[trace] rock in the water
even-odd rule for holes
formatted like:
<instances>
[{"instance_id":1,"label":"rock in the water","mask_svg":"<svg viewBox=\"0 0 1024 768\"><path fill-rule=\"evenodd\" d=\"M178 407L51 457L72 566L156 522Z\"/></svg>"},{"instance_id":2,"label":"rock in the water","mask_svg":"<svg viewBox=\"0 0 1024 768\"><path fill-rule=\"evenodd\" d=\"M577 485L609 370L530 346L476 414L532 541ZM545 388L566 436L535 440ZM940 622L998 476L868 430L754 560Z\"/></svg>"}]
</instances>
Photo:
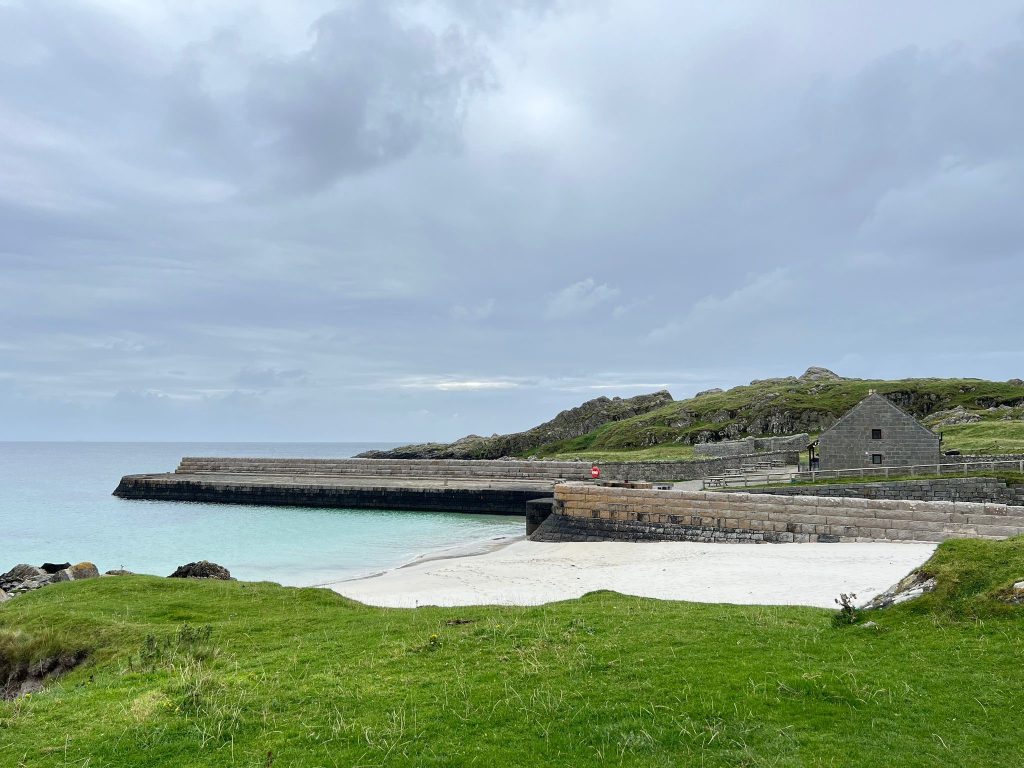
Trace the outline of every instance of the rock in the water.
<instances>
[{"instance_id":1,"label":"rock in the water","mask_svg":"<svg viewBox=\"0 0 1024 768\"><path fill-rule=\"evenodd\" d=\"M935 590L936 586L936 579L926 574L916 571L911 573L895 585L884 592L874 597L865 607L870 609L879 608L885 608L905 602Z\"/></svg>"},{"instance_id":2,"label":"rock in the water","mask_svg":"<svg viewBox=\"0 0 1024 768\"><path fill-rule=\"evenodd\" d=\"M171 574L169 578L190 578L213 579L230 580L231 578L229 571L221 565L203 560L197 562L189 563L178 568Z\"/></svg>"},{"instance_id":3,"label":"rock in the water","mask_svg":"<svg viewBox=\"0 0 1024 768\"><path fill-rule=\"evenodd\" d=\"M73 580L79 580L99 577L99 572L97 567L92 563L87 561L83 561L72 566L68 569Z\"/></svg>"}]
</instances>

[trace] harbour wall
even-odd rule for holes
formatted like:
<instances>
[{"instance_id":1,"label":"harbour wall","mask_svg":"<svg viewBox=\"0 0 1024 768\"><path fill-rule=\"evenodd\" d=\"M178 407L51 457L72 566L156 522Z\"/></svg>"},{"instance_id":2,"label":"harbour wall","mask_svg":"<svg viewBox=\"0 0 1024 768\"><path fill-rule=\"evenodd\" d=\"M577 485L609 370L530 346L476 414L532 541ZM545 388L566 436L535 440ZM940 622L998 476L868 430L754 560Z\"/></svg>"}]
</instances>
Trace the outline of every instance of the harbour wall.
<instances>
[{"instance_id":1,"label":"harbour wall","mask_svg":"<svg viewBox=\"0 0 1024 768\"><path fill-rule=\"evenodd\" d=\"M962 537L1001 538L1024 534L1024 508L1005 504L802 496L787 497L767 494L702 492L605 487L591 484L567 483L556 486L552 513L537 526L530 539L541 541L631 541L816 542L937 541Z\"/></svg>"},{"instance_id":2,"label":"harbour wall","mask_svg":"<svg viewBox=\"0 0 1024 768\"><path fill-rule=\"evenodd\" d=\"M526 515L526 501L552 496L556 484L566 481L590 482L591 462L567 462L512 460L298 459L184 457L173 473L124 476L113 494L124 499L371 509L387 509L517 515ZM745 466L748 459L764 460L765 455L686 462L639 462L600 464L603 478L614 480L682 480L699 478L728 468Z\"/></svg>"},{"instance_id":3,"label":"harbour wall","mask_svg":"<svg viewBox=\"0 0 1024 768\"><path fill-rule=\"evenodd\" d=\"M457 483L447 486L411 483L385 485L309 483L299 484L285 480L253 482L217 478L203 479L170 474L127 476L122 479L113 495L127 499L327 508L376 509L510 515L525 515L528 501L552 493L549 488L515 484L468 485L461 487Z\"/></svg>"},{"instance_id":4,"label":"harbour wall","mask_svg":"<svg viewBox=\"0 0 1024 768\"><path fill-rule=\"evenodd\" d=\"M516 480L590 480L592 463L588 461L423 459L271 459L249 458L186 457L181 460L175 474L196 475L224 475L247 474L300 476L487 479ZM698 479L720 473L725 470L751 467L756 463L773 461L796 465L799 453L790 449L683 461L620 462L593 462L599 467L603 480L682 481Z\"/></svg>"}]
</instances>

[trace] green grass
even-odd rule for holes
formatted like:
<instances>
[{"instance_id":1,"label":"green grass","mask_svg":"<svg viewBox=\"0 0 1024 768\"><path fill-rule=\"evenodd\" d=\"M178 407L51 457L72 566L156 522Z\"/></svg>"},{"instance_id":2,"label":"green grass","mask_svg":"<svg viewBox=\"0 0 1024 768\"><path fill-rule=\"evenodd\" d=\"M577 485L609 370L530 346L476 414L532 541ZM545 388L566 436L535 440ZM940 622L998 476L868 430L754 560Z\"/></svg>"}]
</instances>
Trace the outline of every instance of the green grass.
<instances>
[{"instance_id":1,"label":"green grass","mask_svg":"<svg viewBox=\"0 0 1024 768\"><path fill-rule=\"evenodd\" d=\"M1002 542L956 541L943 544L925 569L939 578L936 594L869 616L879 628L832 627L832 611L786 607L752 607L655 601L605 593L543 607L392 610L364 607L326 591L287 589L267 584L165 580L151 577L123 577L57 584L0 606L0 629L91 646L88 663L28 699L0 703L0 765L7 766L464 766L857 766L1018 766L1024 759L1024 741L1019 730L1024 682L1024 609L1002 604L993 598L1024 575L1024 538Z\"/></svg>"},{"instance_id":2,"label":"green grass","mask_svg":"<svg viewBox=\"0 0 1024 768\"><path fill-rule=\"evenodd\" d=\"M939 428L943 438L943 450L958 450L965 454L1024 454L1024 421L983 421L970 424L948 426Z\"/></svg>"}]
</instances>

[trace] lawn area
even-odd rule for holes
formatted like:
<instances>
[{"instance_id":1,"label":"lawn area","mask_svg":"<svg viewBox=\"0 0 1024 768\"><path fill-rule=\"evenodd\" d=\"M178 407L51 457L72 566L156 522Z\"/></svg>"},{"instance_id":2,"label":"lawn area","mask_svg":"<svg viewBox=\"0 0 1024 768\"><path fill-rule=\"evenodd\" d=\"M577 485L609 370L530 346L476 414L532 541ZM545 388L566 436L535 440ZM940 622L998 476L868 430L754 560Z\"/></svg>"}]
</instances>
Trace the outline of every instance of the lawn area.
<instances>
[{"instance_id":1,"label":"lawn area","mask_svg":"<svg viewBox=\"0 0 1024 768\"><path fill-rule=\"evenodd\" d=\"M120 577L57 584L0 606L0 652L37 653L46 648L91 649L90 662L31 697L0 703L0 761L5 766L456 766L880 766L1010 766L1024 762L1024 740L1019 727L1024 699L1024 608L996 602L992 596L1024 576L1024 538L1002 542L956 541L943 544L924 569L939 578L936 594L868 616L878 627L834 626L830 610L662 602L603 593L543 607L390 610L364 607L324 590L280 588L271 584L179 581L148 577Z\"/></svg>"},{"instance_id":2,"label":"lawn area","mask_svg":"<svg viewBox=\"0 0 1024 768\"><path fill-rule=\"evenodd\" d=\"M943 450L958 450L965 454L1024 454L1024 421L1003 421L985 421L968 424L949 426L939 428L943 437Z\"/></svg>"}]
</instances>

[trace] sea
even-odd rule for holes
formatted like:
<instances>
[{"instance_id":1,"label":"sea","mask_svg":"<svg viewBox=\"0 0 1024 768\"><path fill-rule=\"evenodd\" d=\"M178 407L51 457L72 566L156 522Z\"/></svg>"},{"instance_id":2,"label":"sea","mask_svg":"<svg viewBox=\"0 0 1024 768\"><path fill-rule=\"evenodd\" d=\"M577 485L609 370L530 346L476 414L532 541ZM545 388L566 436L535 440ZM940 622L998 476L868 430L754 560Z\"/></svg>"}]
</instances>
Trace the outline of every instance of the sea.
<instances>
[{"instance_id":1,"label":"sea","mask_svg":"<svg viewBox=\"0 0 1024 768\"><path fill-rule=\"evenodd\" d=\"M92 561L100 570L125 569L139 573L168 575L180 564L206 559L221 564L236 578L295 586L325 585L390 570L422 557L469 551L500 539L524 534L523 517L381 510L332 509L124 500L111 495L122 475L173 471L182 456L218 456L288 458L342 458L368 450L394 447L394 443L178 443L0 442L0 573L19 563Z\"/></svg>"}]
</instances>

